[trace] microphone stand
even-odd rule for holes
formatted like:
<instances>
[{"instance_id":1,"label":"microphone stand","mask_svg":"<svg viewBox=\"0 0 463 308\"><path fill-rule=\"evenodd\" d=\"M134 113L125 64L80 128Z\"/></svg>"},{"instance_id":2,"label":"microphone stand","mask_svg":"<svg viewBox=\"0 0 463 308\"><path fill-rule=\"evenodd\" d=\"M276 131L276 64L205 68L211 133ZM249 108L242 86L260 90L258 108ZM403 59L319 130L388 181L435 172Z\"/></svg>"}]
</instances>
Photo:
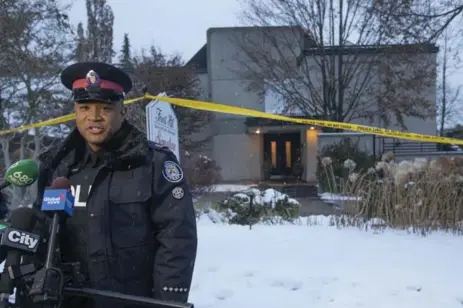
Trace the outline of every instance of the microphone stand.
<instances>
[{"instance_id":1,"label":"microphone stand","mask_svg":"<svg viewBox=\"0 0 463 308\"><path fill-rule=\"evenodd\" d=\"M55 254L57 240L59 229L60 222L60 218L59 214L55 212L53 216L48 244L46 258L45 263L44 265L46 269L49 269L53 267L53 263Z\"/></svg>"},{"instance_id":2,"label":"microphone stand","mask_svg":"<svg viewBox=\"0 0 463 308\"><path fill-rule=\"evenodd\" d=\"M29 295L33 303L38 304L42 304L46 307L59 307L61 303L64 284L64 276L60 268L54 266L54 261L60 222L60 216L56 211L53 215L48 242L46 258L43 268L40 269L35 273L32 286L29 292Z\"/></svg>"}]
</instances>

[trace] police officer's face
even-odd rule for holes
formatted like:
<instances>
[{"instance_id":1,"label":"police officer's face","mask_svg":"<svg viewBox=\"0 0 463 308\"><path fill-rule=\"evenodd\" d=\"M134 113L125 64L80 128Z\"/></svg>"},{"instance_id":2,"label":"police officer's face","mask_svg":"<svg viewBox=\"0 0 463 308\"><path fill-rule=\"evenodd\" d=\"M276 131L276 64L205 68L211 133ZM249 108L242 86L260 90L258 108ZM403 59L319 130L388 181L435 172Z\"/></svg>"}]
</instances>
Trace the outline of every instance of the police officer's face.
<instances>
[{"instance_id":1,"label":"police officer's face","mask_svg":"<svg viewBox=\"0 0 463 308\"><path fill-rule=\"evenodd\" d=\"M107 104L96 102L90 102L86 103L75 103L76 123L77 127L80 133L92 148L94 150L98 150L101 146L104 143L115 133L120 129L124 116L124 108L122 104Z\"/></svg>"}]
</instances>

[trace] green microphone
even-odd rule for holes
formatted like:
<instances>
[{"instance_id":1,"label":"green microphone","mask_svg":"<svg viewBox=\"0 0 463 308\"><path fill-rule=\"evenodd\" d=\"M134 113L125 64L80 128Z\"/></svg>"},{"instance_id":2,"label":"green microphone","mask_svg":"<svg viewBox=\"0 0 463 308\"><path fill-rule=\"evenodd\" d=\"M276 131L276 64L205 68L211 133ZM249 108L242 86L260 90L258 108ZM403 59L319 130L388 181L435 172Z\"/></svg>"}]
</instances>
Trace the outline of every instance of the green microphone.
<instances>
[{"instance_id":1,"label":"green microphone","mask_svg":"<svg viewBox=\"0 0 463 308\"><path fill-rule=\"evenodd\" d=\"M25 159L17 162L10 166L6 172L4 178L5 182L0 185L0 190L1 190L11 185L19 187L26 187L32 185L37 179L39 174L39 170L38 165L34 160L30 159Z\"/></svg>"}]
</instances>

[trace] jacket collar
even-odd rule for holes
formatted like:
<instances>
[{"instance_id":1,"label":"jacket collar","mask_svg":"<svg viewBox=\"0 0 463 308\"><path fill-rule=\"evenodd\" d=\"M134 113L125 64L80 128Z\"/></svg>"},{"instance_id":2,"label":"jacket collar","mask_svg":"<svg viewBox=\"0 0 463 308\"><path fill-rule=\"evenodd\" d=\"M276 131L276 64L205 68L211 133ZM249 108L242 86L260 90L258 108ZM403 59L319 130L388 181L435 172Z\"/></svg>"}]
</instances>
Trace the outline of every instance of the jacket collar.
<instances>
[{"instance_id":1,"label":"jacket collar","mask_svg":"<svg viewBox=\"0 0 463 308\"><path fill-rule=\"evenodd\" d=\"M149 156L149 145L145 134L140 131L132 125L125 121L121 128L109 142L103 155L103 160L108 167L115 169L131 169L146 162ZM63 160L69 165L79 164L84 158L86 150L86 142L76 127L58 146L40 154L38 158L41 163L50 168L55 169Z\"/></svg>"}]
</instances>

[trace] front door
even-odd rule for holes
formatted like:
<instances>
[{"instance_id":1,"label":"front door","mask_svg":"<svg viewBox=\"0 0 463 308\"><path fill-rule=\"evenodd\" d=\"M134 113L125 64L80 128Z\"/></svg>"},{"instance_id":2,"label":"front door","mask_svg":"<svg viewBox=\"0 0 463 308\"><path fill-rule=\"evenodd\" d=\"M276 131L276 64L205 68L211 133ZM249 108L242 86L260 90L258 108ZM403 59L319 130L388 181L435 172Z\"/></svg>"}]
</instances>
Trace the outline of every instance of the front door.
<instances>
[{"instance_id":1,"label":"front door","mask_svg":"<svg viewBox=\"0 0 463 308\"><path fill-rule=\"evenodd\" d=\"M300 148L301 144L300 139L300 133L268 133L264 135L264 164L269 177L287 177L293 175L293 169L294 165L300 158Z\"/></svg>"}]
</instances>

